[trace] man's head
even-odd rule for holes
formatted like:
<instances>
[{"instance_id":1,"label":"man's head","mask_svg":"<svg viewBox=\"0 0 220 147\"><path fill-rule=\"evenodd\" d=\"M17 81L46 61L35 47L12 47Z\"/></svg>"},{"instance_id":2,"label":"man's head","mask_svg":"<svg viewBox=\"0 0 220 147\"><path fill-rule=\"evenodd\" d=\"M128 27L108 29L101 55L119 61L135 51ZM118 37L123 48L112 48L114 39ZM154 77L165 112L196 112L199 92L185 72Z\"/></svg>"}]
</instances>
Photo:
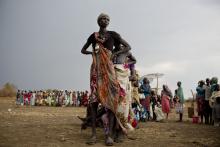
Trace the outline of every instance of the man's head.
<instances>
[{"instance_id":1,"label":"man's head","mask_svg":"<svg viewBox=\"0 0 220 147\"><path fill-rule=\"evenodd\" d=\"M144 78L143 81L144 84L149 84L151 82L146 78Z\"/></svg>"},{"instance_id":2,"label":"man's head","mask_svg":"<svg viewBox=\"0 0 220 147\"><path fill-rule=\"evenodd\" d=\"M209 85L210 83L210 79L208 78L206 78L206 84Z\"/></svg>"},{"instance_id":3,"label":"man's head","mask_svg":"<svg viewBox=\"0 0 220 147\"><path fill-rule=\"evenodd\" d=\"M98 25L101 27L107 27L109 25L110 17L106 14L102 13L98 16L97 21Z\"/></svg>"},{"instance_id":4,"label":"man's head","mask_svg":"<svg viewBox=\"0 0 220 147\"><path fill-rule=\"evenodd\" d=\"M218 82L218 78L216 77L212 77L211 81L209 82L212 84L217 84Z\"/></svg>"},{"instance_id":5,"label":"man's head","mask_svg":"<svg viewBox=\"0 0 220 147\"><path fill-rule=\"evenodd\" d=\"M201 86L201 87L206 83L202 80L199 81L199 86Z\"/></svg>"},{"instance_id":6,"label":"man's head","mask_svg":"<svg viewBox=\"0 0 220 147\"><path fill-rule=\"evenodd\" d=\"M164 85L162 86L163 90L166 90L166 85Z\"/></svg>"},{"instance_id":7,"label":"man's head","mask_svg":"<svg viewBox=\"0 0 220 147\"><path fill-rule=\"evenodd\" d=\"M181 87L181 82L179 80L177 83L178 88L179 87Z\"/></svg>"},{"instance_id":8,"label":"man's head","mask_svg":"<svg viewBox=\"0 0 220 147\"><path fill-rule=\"evenodd\" d=\"M153 97L156 93L154 90L151 90L151 94Z\"/></svg>"}]
</instances>

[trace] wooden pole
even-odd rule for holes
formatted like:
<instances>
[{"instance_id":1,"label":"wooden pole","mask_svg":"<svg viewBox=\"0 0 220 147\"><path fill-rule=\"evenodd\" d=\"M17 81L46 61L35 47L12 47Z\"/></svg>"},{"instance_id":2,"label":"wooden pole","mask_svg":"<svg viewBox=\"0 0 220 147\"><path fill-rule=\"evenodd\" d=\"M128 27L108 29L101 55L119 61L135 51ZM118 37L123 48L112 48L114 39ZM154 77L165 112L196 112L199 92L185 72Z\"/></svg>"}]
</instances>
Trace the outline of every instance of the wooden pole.
<instances>
[{"instance_id":1,"label":"wooden pole","mask_svg":"<svg viewBox=\"0 0 220 147\"><path fill-rule=\"evenodd\" d=\"M158 75L157 78L157 88L156 92L158 95Z\"/></svg>"}]
</instances>

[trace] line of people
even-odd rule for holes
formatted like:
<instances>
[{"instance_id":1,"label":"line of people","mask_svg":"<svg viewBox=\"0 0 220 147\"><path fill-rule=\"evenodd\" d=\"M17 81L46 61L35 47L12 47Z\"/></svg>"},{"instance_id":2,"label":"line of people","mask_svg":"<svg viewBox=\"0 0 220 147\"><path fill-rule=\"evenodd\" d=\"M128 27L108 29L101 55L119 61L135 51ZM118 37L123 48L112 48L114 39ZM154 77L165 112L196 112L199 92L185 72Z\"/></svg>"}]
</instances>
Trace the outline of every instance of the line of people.
<instances>
[{"instance_id":1,"label":"line of people","mask_svg":"<svg viewBox=\"0 0 220 147\"><path fill-rule=\"evenodd\" d=\"M88 104L88 100L89 94L88 96L88 91L84 91L60 90L40 90L34 91L28 90L30 91L24 90L18 90L16 96L16 104L19 105L24 106L22 105L39 106L76 106L74 107L81 106L85 106L85 108Z\"/></svg>"},{"instance_id":2,"label":"line of people","mask_svg":"<svg viewBox=\"0 0 220 147\"><path fill-rule=\"evenodd\" d=\"M97 20L99 27L99 31L91 34L82 48L80 53L87 55L91 55L93 60L92 61L90 72L90 81L91 95L88 107L87 108L87 114L86 118L79 117L82 121L82 129L84 129L88 126L91 126L92 130L92 136L88 139L87 144L95 144L97 139L96 136L96 127L102 125L104 129L105 139L105 144L109 146L114 144L112 143L122 141L120 136L127 135L129 130L134 130L138 125L138 120L145 120L150 117L151 112L158 121L159 116L163 119L163 111L168 115L170 107L169 103L172 96L167 86L163 86L164 88L160 99L151 89L148 80L145 78L143 83L139 88L138 78L134 66L136 60L130 52L131 47L116 31L109 31L106 29L111 18L105 14L100 14ZM181 86L181 82L179 82L177 92L177 102L179 106L180 121L182 121L183 107L184 98ZM144 95L143 99L138 98L140 93ZM150 102L152 102L152 107L153 111L150 111ZM92 51L87 50L91 44L92 46Z\"/></svg>"},{"instance_id":3,"label":"line of people","mask_svg":"<svg viewBox=\"0 0 220 147\"><path fill-rule=\"evenodd\" d=\"M220 108L219 104L220 94L220 87L218 83L218 78L216 77L214 77L210 79L208 78L204 81L205 80L201 80L198 82L198 86L196 88L196 98L197 106L198 116L200 116L200 122L202 123L215 125L219 126L220 118ZM205 122L204 120L205 117Z\"/></svg>"},{"instance_id":4,"label":"line of people","mask_svg":"<svg viewBox=\"0 0 220 147\"><path fill-rule=\"evenodd\" d=\"M175 93L174 97L171 91L167 85L163 85L162 90L160 95L154 90L151 89L150 83L148 79L144 78L142 83L140 87L138 87L138 92L133 92L132 97L133 101L132 106L134 112L137 120L145 122L150 120L157 121L161 121L165 119L168 119L169 113L171 112L171 108L175 108L177 113L179 114L179 120L177 121L181 122L183 118L184 99L183 90L181 86L181 81L177 82L177 90L176 88ZM135 97L135 93L137 93L136 95Z\"/></svg>"}]
</instances>

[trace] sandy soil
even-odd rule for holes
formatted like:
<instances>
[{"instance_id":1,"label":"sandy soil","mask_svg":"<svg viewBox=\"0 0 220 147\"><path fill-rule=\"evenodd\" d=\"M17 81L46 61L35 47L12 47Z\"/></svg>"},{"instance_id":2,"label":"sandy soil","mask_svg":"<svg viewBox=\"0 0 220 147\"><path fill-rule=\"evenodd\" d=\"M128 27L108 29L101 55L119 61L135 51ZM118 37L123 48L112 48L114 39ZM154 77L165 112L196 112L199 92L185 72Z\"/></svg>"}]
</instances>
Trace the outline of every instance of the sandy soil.
<instances>
[{"instance_id":1,"label":"sandy soil","mask_svg":"<svg viewBox=\"0 0 220 147\"><path fill-rule=\"evenodd\" d=\"M0 147L77 147L90 146L85 144L86 140L89 138L91 130L89 128L81 133L80 128L81 121L77 119L76 115L85 116L85 108L63 107L44 107L16 106L13 98L0 98ZM220 146L220 127L216 127L208 125L192 124L191 119L187 119L187 113L185 113L184 122L180 123L176 122L178 116L174 112L171 113L168 121L162 123L156 122L152 122L140 123L140 128L131 133L127 139L122 143L115 143L114 146L130 147L137 146L174 147L206 147ZM92 146L104 146L104 138L102 129L98 129L98 140L97 144Z\"/></svg>"}]
</instances>

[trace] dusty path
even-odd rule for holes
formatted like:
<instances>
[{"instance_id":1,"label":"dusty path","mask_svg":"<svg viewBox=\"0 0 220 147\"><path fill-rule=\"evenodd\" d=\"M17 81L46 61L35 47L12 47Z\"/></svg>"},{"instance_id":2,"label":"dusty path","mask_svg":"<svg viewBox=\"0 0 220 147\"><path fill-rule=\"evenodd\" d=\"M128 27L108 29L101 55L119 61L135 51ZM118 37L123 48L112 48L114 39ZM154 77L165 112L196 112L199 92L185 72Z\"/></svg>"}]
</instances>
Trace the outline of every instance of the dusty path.
<instances>
[{"instance_id":1,"label":"dusty path","mask_svg":"<svg viewBox=\"0 0 220 147\"><path fill-rule=\"evenodd\" d=\"M84 116L85 114L85 108L61 107L24 107L14 105L14 99L10 98L0 98L0 147L78 147L89 146L84 143L90 135L90 128L82 132L80 130L80 121L76 117L77 115ZM128 136L136 140L127 139L122 143L114 144L114 146L130 147L137 146L155 146L164 147L168 146L179 147L191 147L220 146L220 127L218 128L212 126L206 125L192 124L186 115L183 123L175 122L176 117L174 113L172 113L168 122L161 123L153 122L140 123L140 128ZM98 129L98 142L95 146L104 146L104 139L102 129Z\"/></svg>"}]
</instances>

